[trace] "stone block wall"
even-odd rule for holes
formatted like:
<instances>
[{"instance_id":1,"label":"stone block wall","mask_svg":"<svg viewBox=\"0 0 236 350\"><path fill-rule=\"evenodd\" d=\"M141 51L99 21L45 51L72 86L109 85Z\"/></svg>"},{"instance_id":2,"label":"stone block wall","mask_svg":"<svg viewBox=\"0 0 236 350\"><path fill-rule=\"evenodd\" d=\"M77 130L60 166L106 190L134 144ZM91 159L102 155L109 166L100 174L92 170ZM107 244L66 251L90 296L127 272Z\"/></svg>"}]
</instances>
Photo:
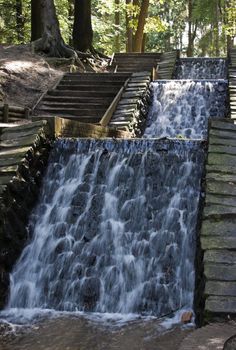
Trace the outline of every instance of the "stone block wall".
<instances>
[{"instance_id":1,"label":"stone block wall","mask_svg":"<svg viewBox=\"0 0 236 350\"><path fill-rule=\"evenodd\" d=\"M9 275L14 265L27 241L28 235L27 226L29 214L36 202L39 192L42 177L47 164L49 154L51 147L51 140L45 135L45 130L47 122L43 121L35 122L15 127L1 129L0 140L0 309L3 308L7 301L9 282Z\"/></svg>"}]
</instances>

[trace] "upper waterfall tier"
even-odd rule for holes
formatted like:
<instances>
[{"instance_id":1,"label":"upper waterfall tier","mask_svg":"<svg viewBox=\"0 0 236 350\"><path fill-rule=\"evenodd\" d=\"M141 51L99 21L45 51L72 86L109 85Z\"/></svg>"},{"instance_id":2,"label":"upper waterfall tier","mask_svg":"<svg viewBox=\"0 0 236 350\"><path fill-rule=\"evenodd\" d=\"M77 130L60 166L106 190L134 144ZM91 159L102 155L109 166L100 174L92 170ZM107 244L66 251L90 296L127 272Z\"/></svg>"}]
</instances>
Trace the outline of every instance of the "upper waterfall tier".
<instances>
[{"instance_id":1,"label":"upper waterfall tier","mask_svg":"<svg viewBox=\"0 0 236 350\"><path fill-rule=\"evenodd\" d=\"M227 60L220 58L181 58L178 63L176 73L176 78L179 79L227 79Z\"/></svg>"},{"instance_id":2,"label":"upper waterfall tier","mask_svg":"<svg viewBox=\"0 0 236 350\"><path fill-rule=\"evenodd\" d=\"M81 141L58 141L52 153L39 202L30 219L29 233L32 240L25 249L11 276L11 291L8 306L12 308L53 308L59 310L85 310L101 312L139 313L159 316L184 307L191 308L193 304L195 239L201 174L204 160L204 153L201 145L193 142L141 140L117 141Z\"/></svg>"},{"instance_id":3,"label":"upper waterfall tier","mask_svg":"<svg viewBox=\"0 0 236 350\"><path fill-rule=\"evenodd\" d=\"M144 133L144 137L168 137L172 138L179 137L194 139L205 139L207 135L208 118L224 118L227 114L227 81L223 80L202 81L180 80L171 80L169 81L156 81L152 84L153 94L153 99L148 116L146 129Z\"/></svg>"}]
</instances>

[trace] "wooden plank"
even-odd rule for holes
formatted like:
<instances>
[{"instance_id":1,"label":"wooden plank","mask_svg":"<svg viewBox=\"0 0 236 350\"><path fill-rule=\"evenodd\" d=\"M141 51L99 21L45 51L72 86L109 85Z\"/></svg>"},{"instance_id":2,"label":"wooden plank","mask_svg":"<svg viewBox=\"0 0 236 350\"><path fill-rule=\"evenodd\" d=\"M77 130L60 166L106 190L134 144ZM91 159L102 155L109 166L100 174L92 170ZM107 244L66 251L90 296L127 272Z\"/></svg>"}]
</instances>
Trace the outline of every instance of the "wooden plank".
<instances>
[{"instance_id":1,"label":"wooden plank","mask_svg":"<svg viewBox=\"0 0 236 350\"><path fill-rule=\"evenodd\" d=\"M106 127L109 123L112 117L113 113L114 113L119 102L126 87L128 85L129 79L127 79L124 84L119 91L108 108L105 113L101 119L99 123L102 127Z\"/></svg>"}]
</instances>

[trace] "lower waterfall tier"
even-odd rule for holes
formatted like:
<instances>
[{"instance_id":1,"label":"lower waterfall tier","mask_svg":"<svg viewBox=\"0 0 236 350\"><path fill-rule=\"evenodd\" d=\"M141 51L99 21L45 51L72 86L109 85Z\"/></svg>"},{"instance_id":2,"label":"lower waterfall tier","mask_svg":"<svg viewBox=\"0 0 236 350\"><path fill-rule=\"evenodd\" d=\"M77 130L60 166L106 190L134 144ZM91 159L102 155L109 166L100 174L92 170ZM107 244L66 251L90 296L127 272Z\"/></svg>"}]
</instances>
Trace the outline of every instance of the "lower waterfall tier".
<instances>
[{"instance_id":1,"label":"lower waterfall tier","mask_svg":"<svg viewBox=\"0 0 236 350\"><path fill-rule=\"evenodd\" d=\"M195 142L141 140L97 141L82 140L80 141L57 141L53 150L38 205L31 215L29 227L29 235L31 240L24 250L11 276L11 289L8 308L49 308L58 310L135 313L160 316L185 307L192 309L195 277L194 266L196 231L201 178L204 159L203 144Z\"/></svg>"}]
</instances>

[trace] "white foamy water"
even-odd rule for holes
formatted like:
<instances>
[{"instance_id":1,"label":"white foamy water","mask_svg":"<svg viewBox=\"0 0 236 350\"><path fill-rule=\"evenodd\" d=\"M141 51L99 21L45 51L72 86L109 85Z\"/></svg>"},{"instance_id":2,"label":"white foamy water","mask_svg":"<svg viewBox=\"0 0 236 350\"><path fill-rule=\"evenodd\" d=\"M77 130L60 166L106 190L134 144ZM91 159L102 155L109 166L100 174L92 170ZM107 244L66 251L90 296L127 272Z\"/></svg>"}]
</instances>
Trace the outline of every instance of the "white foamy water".
<instances>
[{"instance_id":1,"label":"white foamy water","mask_svg":"<svg viewBox=\"0 0 236 350\"><path fill-rule=\"evenodd\" d=\"M225 80L217 81L203 81L181 80L173 80L171 81L157 81L152 84L153 94L153 101L149 113L147 121L147 126L144 135L145 138L156 137L167 137L172 138L179 137L191 139L207 139L208 120L214 118L223 118L226 114L227 85Z\"/></svg>"},{"instance_id":2,"label":"white foamy water","mask_svg":"<svg viewBox=\"0 0 236 350\"><path fill-rule=\"evenodd\" d=\"M169 144L159 142L142 141L104 142L81 141L77 143L57 143L50 161L38 205L31 216L29 228L32 239L26 247L11 276L11 290L8 308L35 309L52 309L62 311L86 311L105 314L124 314L128 316L134 314L160 317L174 312L182 308L192 308L195 275L194 266L195 239L200 183L204 152L191 142L184 145L175 141Z\"/></svg>"}]
</instances>

